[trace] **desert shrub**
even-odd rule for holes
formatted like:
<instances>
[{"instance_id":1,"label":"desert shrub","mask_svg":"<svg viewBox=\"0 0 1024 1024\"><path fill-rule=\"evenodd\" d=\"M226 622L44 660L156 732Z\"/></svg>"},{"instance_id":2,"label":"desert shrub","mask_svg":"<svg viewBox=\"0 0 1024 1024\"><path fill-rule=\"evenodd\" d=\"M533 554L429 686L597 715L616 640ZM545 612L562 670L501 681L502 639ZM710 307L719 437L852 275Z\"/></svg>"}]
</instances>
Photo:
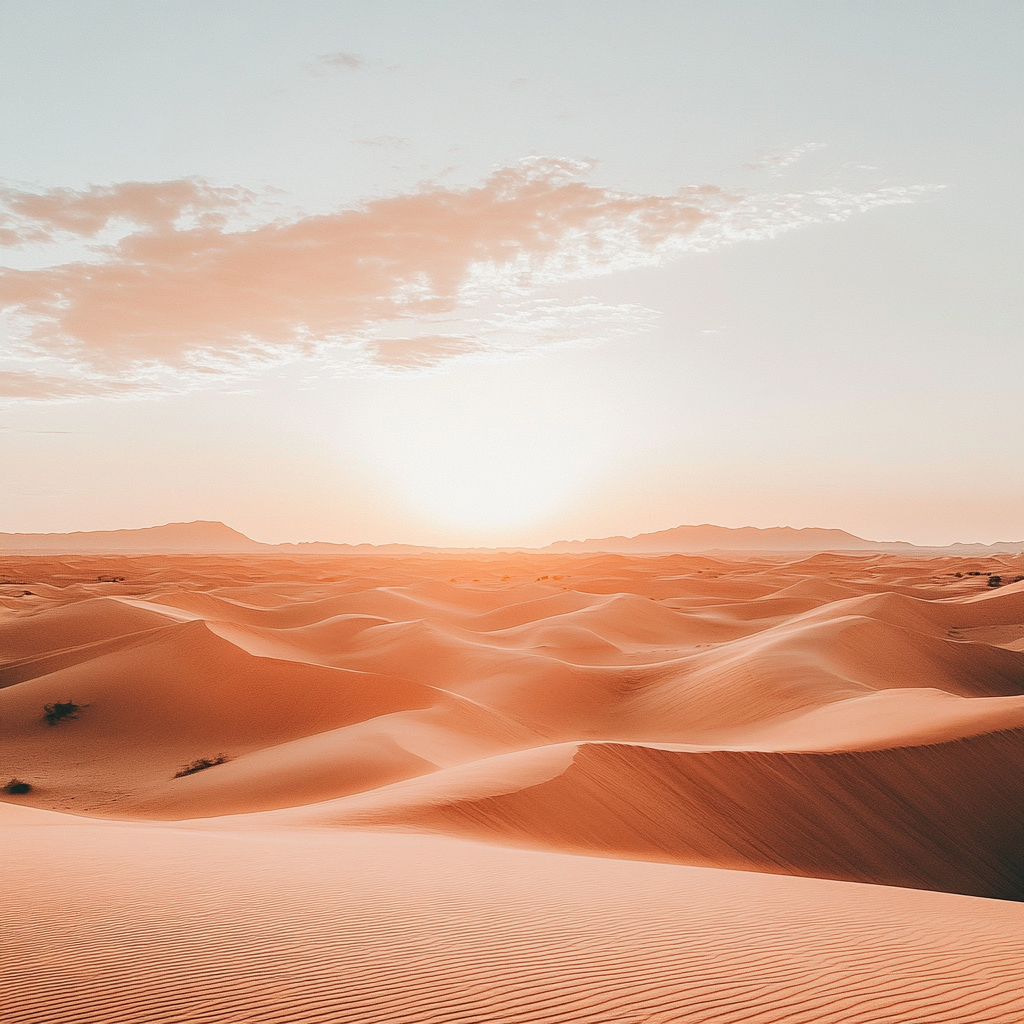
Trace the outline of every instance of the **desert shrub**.
<instances>
[{"instance_id":1,"label":"desert shrub","mask_svg":"<svg viewBox=\"0 0 1024 1024\"><path fill-rule=\"evenodd\" d=\"M3 788L3 792L14 795L21 795L29 793L32 788L31 784L22 780L13 777Z\"/></svg>"},{"instance_id":2,"label":"desert shrub","mask_svg":"<svg viewBox=\"0 0 1024 1024\"><path fill-rule=\"evenodd\" d=\"M75 719L80 710L89 705L79 705L70 699L63 702L57 702L45 705L43 718L51 727L66 719Z\"/></svg>"},{"instance_id":3,"label":"desert shrub","mask_svg":"<svg viewBox=\"0 0 1024 1024\"><path fill-rule=\"evenodd\" d=\"M175 773L174 778L179 778L184 777L226 762L230 759L225 754L219 754L212 758L199 758Z\"/></svg>"},{"instance_id":4,"label":"desert shrub","mask_svg":"<svg viewBox=\"0 0 1024 1024\"><path fill-rule=\"evenodd\" d=\"M1002 582L1002 578L998 575L993 575L989 577L988 584L991 587L996 587L1000 586Z\"/></svg>"}]
</instances>

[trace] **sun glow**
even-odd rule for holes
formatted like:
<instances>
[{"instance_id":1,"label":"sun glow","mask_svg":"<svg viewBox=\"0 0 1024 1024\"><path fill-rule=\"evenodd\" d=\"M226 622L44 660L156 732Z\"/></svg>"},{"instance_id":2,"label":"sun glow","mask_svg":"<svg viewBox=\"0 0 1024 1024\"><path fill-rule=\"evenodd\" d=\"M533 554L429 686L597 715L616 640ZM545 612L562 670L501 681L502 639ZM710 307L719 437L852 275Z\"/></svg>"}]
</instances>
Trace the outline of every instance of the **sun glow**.
<instances>
[{"instance_id":1,"label":"sun glow","mask_svg":"<svg viewBox=\"0 0 1024 1024\"><path fill-rule=\"evenodd\" d=\"M549 384L533 389L511 389L475 376L471 387L464 380L456 396L447 386L411 386L395 403L366 405L360 412L363 454L395 498L421 517L464 535L466 542L510 543L516 531L536 525L563 509L594 482L615 443L607 423L598 427L572 397L558 394Z\"/></svg>"},{"instance_id":2,"label":"sun glow","mask_svg":"<svg viewBox=\"0 0 1024 1024\"><path fill-rule=\"evenodd\" d=\"M441 523L471 531L475 535L531 525L559 509L578 488L582 474L578 465L564 453L553 453L491 430L469 436L453 437L445 444L422 443L404 460L386 460L394 474L394 485L416 509Z\"/></svg>"}]
</instances>

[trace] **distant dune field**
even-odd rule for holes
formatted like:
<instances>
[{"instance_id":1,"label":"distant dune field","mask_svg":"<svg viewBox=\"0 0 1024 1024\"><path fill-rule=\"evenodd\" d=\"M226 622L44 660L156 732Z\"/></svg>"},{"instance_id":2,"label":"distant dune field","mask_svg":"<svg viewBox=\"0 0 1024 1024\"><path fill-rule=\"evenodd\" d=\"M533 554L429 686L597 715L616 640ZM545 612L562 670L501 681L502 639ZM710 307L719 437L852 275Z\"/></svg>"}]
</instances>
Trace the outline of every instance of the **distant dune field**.
<instances>
[{"instance_id":1,"label":"distant dune field","mask_svg":"<svg viewBox=\"0 0 1024 1024\"><path fill-rule=\"evenodd\" d=\"M7 930L3 1021L275 1021L487 1022L862 1021L1017 1023L1024 1018L1024 769L1024 556L913 558L874 553L798 557L523 553L503 555L76 555L5 557L0 591L0 764Z\"/></svg>"}]
</instances>

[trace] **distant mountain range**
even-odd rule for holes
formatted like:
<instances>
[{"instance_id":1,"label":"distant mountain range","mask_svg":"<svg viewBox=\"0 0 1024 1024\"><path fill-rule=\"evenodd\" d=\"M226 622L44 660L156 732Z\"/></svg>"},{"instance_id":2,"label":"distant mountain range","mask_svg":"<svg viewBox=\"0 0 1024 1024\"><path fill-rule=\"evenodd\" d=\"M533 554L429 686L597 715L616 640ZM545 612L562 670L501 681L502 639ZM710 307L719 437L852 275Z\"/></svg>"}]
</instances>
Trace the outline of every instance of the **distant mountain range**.
<instances>
[{"instance_id":1,"label":"distant mountain range","mask_svg":"<svg viewBox=\"0 0 1024 1024\"><path fill-rule=\"evenodd\" d=\"M541 548L443 548L402 544L377 545L318 542L273 545L257 542L220 522L198 521L131 530L36 534L0 533L0 552L11 554L107 553L112 554L208 553L299 554L359 553L364 554L481 553L501 551L528 551L554 553L600 553L645 554L731 552L780 552L784 553L841 552L887 552L909 555L979 555L1024 553L1024 541L983 544L955 544L944 547L924 547L904 542L875 542L838 530L810 528L728 528L711 525L687 526L631 537L619 536L579 541L560 541Z\"/></svg>"},{"instance_id":2,"label":"distant mountain range","mask_svg":"<svg viewBox=\"0 0 1024 1024\"><path fill-rule=\"evenodd\" d=\"M261 552L275 547L254 541L220 522L198 521L190 523L174 523L156 527L126 530L36 534L0 533L0 550L8 552L47 553L214 553Z\"/></svg>"},{"instance_id":3,"label":"distant mountain range","mask_svg":"<svg viewBox=\"0 0 1024 1024\"><path fill-rule=\"evenodd\" d=\"M547 546L544 550L556 552L618 552L627 553L702 552L712 550L762 551L767 550L800 551L877 550L879 544L855 536L845 531L813 528L797 529L782 527L763 529L751 527L730 528L705 524L698 526L683 526L630 538L619 536L581 541L561 541Z\"/></svg>"}]
</instances>

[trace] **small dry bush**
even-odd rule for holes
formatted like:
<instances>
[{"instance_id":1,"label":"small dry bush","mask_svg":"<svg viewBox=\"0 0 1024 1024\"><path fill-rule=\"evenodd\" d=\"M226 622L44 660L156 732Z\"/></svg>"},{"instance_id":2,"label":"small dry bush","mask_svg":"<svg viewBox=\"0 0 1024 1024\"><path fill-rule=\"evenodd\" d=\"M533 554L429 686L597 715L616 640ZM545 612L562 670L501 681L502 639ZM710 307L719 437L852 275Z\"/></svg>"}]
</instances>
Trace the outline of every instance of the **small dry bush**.
<instances>
[{"instance_id":1,"label":"small dry bush","mask_svg":"<svg viewBox=\"0 0 1024 1024\"><path fill-rule=\"evenodd\" d=\"M49 726L54 726L65 720L72 720L77 718L77 713L89 705L80 705L69 699L67 701L48 704L44 706L43 718Z\"/></svg>"},{"instance_id":2,"label":"small dry bush","mask_svg":"<svg viewBox=\"0 0 1024 1024\"><path fill-rule=\"evenodd\" d=\"M179 778L184 777L226 762L230 759L225 754L219 754L212 758L201 758L194 761L175 773L174 778Z\"/></svg>"}]
</instances>

